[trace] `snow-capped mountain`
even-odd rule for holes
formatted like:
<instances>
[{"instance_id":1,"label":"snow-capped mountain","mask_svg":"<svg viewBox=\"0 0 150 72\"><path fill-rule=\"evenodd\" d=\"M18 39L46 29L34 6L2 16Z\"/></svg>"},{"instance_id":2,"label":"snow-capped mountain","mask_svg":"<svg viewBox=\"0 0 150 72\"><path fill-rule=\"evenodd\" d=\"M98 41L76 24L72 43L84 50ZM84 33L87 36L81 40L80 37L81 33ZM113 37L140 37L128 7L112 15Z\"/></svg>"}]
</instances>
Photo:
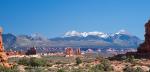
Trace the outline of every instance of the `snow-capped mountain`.
<instances>
[{"instance_id":1,"label":"snow-capped mountain","mask_svg":"<svg viewBox=\"0 0 150 72\"><path fill-rule=\"evenodd\" d=\"M91 48L134 48L138 47L138 45L143 41L136 36L132 35L128 32L124 30L121 30L117 32L112 34L105 33L96 31L90 32L82 32L72 31L66 32L64 36L62 37L53 38L49 39L44 37L43 35L39 34L25 35L21 35L17 36L12 34L3 34L3 40L5 48L8 49L12 48L13 49L25 49L29 47L35 46L40 48L44 48L59 47L59 48L70 47Z\"/></svg>"},{"instance_id":2,"label":"snow-capped mountain","mask_svg":"<svg viewBox=\"0 0 150 72\"><path fill-rule=\"evenodd\" d=\"M54 41L58 41L63 43L64 41L64 43L68 42L68 46L70 42L71 44L69 45L80 46L81 44L85 44L85 46L90 45L90 44L96 46L105 46L103 45L110 47L114 46L117 47L136 47L142 42L138 37L131 34L127 31L125 30L121 30L115 33L110 34L102 32L95 31L93 32L84 32L70 31L65 33L63 37L53 38L49 40Z\"/></svg>"},{"instance_id":3,"label":"snow-capped mountain","mask_svg":"<svg viewBox=\"0 0 150 72\"><path fill-rule=\"evenodd\" d=\"M106 33L102 32L95 31L91 32L78 32L74 30L73 31L69 31L64 34L64 37L70 37L75 36L82 37L93 36L97 36L102 38L106 38L111 37L115 35L123 34L126 35L130 35L130 33L123 29L121 30L118 31L118 32L111 34Z\"/></svg>"}]
</instances>

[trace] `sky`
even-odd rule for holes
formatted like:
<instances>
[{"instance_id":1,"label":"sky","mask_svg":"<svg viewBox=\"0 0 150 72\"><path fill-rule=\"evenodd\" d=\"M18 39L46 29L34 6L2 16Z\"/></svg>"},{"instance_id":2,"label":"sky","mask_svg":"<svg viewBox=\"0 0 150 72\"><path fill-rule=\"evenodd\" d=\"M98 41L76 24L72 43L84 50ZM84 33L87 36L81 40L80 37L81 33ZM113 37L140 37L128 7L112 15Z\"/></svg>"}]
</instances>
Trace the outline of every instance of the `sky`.
<instances>
[{"instance_id":1,"label":"sky","mask_svg":"<svg viewBox=\"0 0 150 72\"><path fill-rule=\"evenodd\" d=\"M144 39L144 25L150 18L150 0L0 0L0 26L2 26L4 30L4 33L11 33L16 35L27 34L40 33L49 38L54 37L62 36L65 32L75 30L80 32L84 32L97 31L108 33L114 33L120 30L120 29L124 29L131 33L132 34L137 36L142 39Z\"/></svg>"}]
</instances>

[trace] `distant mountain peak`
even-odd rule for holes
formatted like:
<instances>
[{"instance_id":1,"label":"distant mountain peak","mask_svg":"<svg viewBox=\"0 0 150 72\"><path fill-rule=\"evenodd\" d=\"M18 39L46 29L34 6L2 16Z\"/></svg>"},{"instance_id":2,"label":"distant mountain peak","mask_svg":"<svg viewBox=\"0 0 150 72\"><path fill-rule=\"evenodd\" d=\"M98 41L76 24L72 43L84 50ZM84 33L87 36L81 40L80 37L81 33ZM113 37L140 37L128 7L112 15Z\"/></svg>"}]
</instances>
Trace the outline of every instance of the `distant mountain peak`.
<instances>
[{"instance_id":1,"label":"distant mountain peak","mask_svg":"<svg viewBox=\"0 0 150 72\"><path fill-rule=\"evenodd\" d=\"M37 39L42 40L40 39L45 40L48 39L43 35L39 33L34 33L30 35L32 38L33 39L39 40Z\"/></svg>"},{"instance_id":2,"label":"distant mountain peak","mask_svg":"<svg viewBox=\"0 0 150 72\"><path fill-rule=\"evenodd\" d=\"M29 35L34 38L37 37L42 37L44 36L39 33L32 33L34 34Z\"/></svg>"},{"instance_id":3,"label":"distant mountain peak","mask_svg":"<svg viewBox=\"0 0 150 72\"><path fill-rule=\"evenodd\" d=\"M114 34L123 34L130 35L130 34L127 30L123 29L120 30L116 33Z\"/></svg>"},{"instance_id":4,"label":"distant mountain peak","mask_svg":"<svg viewBox=\"0 0 150 72\"><path fill-rule=\"evenodd\" d=\"M69 31L65 33L64 37L77 36L81 35L80 34L80 33L74 30L73 31Z\"/></svg>"}]
</instances>

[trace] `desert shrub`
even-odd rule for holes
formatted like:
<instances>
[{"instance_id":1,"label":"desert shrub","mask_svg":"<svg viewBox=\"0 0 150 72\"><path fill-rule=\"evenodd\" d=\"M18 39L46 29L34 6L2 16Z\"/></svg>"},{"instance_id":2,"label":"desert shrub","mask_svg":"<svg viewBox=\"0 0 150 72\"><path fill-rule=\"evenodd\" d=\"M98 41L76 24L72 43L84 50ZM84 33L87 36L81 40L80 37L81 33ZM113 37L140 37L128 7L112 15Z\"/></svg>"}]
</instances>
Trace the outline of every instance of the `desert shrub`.
<instances>
[{"instance_id":1,"label":"desert shrub","mask_svg":"<svg viewBox=\"0 0 150 72\"><path fill-rule=\"evenodd\" d=\"M88 72L103 72L104 70L102 64L99 64L91 68L92 69Z\"/></svg>"},{"instance_id":2,"label":"desert shrub","mask_svg":"<svg viewBox=\"0 0 150 72\"><path fill-rule=\"evenodd\" d=\"M59 61L57 61L56 64L65 64L63 62Z\"/></svg>"},{"instance_id":3,"label":"desert shrub","mask_svg":"<svg viewBox=\"0 0 150 72\"><path fill-rule=\"evenodd\" d=\"M47 68L48 67L52 67L54 65L50 63L46 63Z\"/></svg>"},{"instance_id":4,"label":"desert shrub","mask_svg":"<svg viewBox=\"0 0 150 72\"><path fill-rule=\"evenodd\" d=\"M42 66L46 66L47 65L47 61L43 59L37 58L31 57L33 58L23 58L18 61L18 65L19 64L27 66L37 67Z\"/></svg>"},{"instance_id":5,"label":"desert shrub","mask_svg":"<svg viewBox=\"0 0 150 72\"><path fill-rule=\"evenodd\" d=\"M34 57L29 59L31 60L29 61L30 65L34 67L45 66L46 62L44 59L34 58Z\"/></svg>"},{"instance_id":6,"label":"desert shrub","mask_svg":"<svg viewBox=\"0 0 150 72\"><path fill-rule=\"evenodd\" d=\"M134 72L134 68L130 67L131 66L126 66L123 70L123 72Z\"/></svg>"},{"instance_id":7,"label":"desert shrub","mask_svg":"<svg viewBox=\"0 0 150 72\"><path fill-rule=\"evenodd\" d=\"M121 60L126 60L127 58L127 56L121 56Z\"/></svg>"},{"instance_id":8,"label":"desert shrub","mask_svg":"<svg viewBox=\"0 0 150 72\"><path fill-rule=\"evenodd\" d=\"M0 72L19 72L18 68L16 67L18 66L14 66L11 68L7 68L0 65Z\"/></svg>"},{"instance_id":9,"label":"desert shrub","mask_svg":"<svg viewBox=\"0 0 150 72\"><path fill-rule=\"evenodd\" d=\"M74 69L70 72L85 72L81 69Z\"/></svg>"},{"instance_id":10,"label":"desert shrub","mask_svg":"<svg viewBox=\"0 0 150 72\"><path fill-rule=\"evenodd\" d=\"M96 58L96 59L100 60L105 59L101 56L99 54Z\"/></svg>"},{"instance_id":11,"label":"desert shrub","mask_svg":"<svg viewBox=\"0 0 150 72\"><path fill-rule=\"evenodd\" d=\"M78 56L76 59L76 64L78 65L82 63L82 61Z\"/></svg>"},{"instance_id":12,"label":"desert shrub","mask_svg":"<svg viewBox=\"0 0 150 72\"><path fill-rule=\"evenodd\" d=\"M137 67L134 72L144 72L144 70L142 68L138 67Z\"/></svg>"},{"instance_id":13,"label":"desert shrub","mask_svg":"<svg viewBox=\"0 0 150 72\"><path fill-rule=\"evenodd\" d=\"M111 65L110 61L105 59L103 60L102 60L101 64L95 65L97 66L92 67L91 72L98 72L109 71L113 71L113 67Z\"/></svg>"},{"instance_id":14,"label":"desert shrub","mask_svg":"<svg viewBox=\"0 0 150 72\"><path fill-rule=\"evenodd\" d=\"M127 66L122 70L125 72L144 72L144 70L143 69L139 67L135 68L129 67L131 66Z\"/></svg>"},{"instance_id":15,"label":"desert shrub","mask_svg":"<svg viewBox=\"0 0 150 72\"><path fill-rule=\"evenodd\" d=\"M21 59L19 59L18 64L28 66L29 64L29 58L25 58L25 57Z\"/></svg>"},{"instance_id":16,"label":"desert shrub","mask_svg":"<svg viewBox=\"0 0 150 72\"><path fill-rule=\"evenodd\" d=\"M64 69L60 69L56 72L65 72Z\"/></svg>"},{"instance_id":17,"label":"desert shrub","mask_svg":"<svg viewBox=\"0 0 150 72\"><path fill-rule=\"evenodd\" d=\"M112 71L113 69L109 60L105 59L104 59L101 64L102 64L102 66L105 72L106 71Z\"/></svg>"},{"instance_id":18,"label":"desert shrub","mask_svg":"<svg viewBox=\"0 0 150 72\"><path fill-rule=\"evenodd\" d=\"M115 60L122 61L127 59L127 56L122 54L117 55L112 57L107 58L110 60Z\"/></svg>"},{"instance_id":19,"label":"desert shrub","mask_svg":"<svg viewBox=\"0 0 150 72\"><path fill-rule=\"evenodd\" d=\"M87 60L83 60L83 62L89 63L93 62L93 59L85 59Z\"/></svg>"},{"instance_id":20,"label":"desert shrub","mask_svg":"<svg viewBox=\"0 0 150 72\"><path fill-rule=\"evenodd\" d=\"M130 55L132 56L127 56L127 59L126 57L125 62L135 63L135 59L134 56Z\"/></svg>"},{"instance_id":21,"label":"desert shrub","mask_svg":"<svg viewBox=\"0 0 150 72\"><path fill-rule=\"evenodd\" d=\"M31 66L25 68L26 72L48 72L43 69L45 68L35 67L29 67Z\"/></svg>"},{"instance_id":22,"label":"desert shrub","mask_svg":"<svg viewBox=\"0 0 150 72\"><path fill-rule=\"evenodd\" d=\"M135 57L131 55L132 56L128 56L126 60L126 61L131 63L135 63Z\"/></svg>"}]
</instances>

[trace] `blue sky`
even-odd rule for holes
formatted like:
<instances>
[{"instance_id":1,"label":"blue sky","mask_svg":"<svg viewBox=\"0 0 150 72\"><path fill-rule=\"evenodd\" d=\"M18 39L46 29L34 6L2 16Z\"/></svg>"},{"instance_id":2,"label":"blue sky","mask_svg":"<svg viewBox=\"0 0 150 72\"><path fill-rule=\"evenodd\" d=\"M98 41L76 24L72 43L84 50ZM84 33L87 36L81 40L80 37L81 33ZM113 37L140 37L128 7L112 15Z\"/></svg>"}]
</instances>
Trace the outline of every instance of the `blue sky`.
<instances>
[{"instance_id":1,"label":"blue sky","mask_svg":"<svg viewBox=\"0 0 150 72\"><path fill-rule=\"evenodd\" d=\"M139 37L144 40L144 25L150 18L150 0L0 0L0 24L4 29L4 33L12 33L17 35L21 34L25 34L40 33L50 38L51 37L61 36L67 31L75 30L80 31L100 31L108 33L112 33L116 32L121 29L124 29L130 32L130 33Z\"/></svg>"}]
</instances>

